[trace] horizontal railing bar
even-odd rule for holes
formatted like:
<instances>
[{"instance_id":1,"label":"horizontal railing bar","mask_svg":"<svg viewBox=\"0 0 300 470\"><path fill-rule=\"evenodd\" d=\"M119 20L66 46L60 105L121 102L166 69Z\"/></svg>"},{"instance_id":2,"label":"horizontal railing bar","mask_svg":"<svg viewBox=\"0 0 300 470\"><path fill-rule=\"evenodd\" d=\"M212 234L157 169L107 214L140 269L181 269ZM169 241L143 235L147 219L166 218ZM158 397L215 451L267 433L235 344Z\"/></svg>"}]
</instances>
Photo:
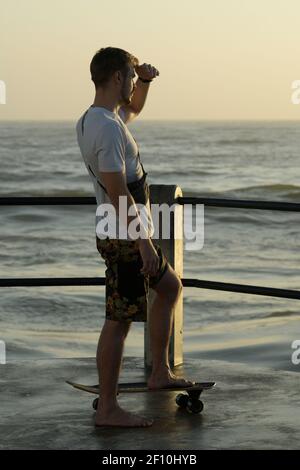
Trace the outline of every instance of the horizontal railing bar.
<instances>
[{"instance_id":1,"label":"horizontal railing bar","mask_svg":"<svg viewBox=\"0 0 300 470\"><path fill-rule=\"evenodd\" d=\"M43 196L41 197L0 197L0 206L3 205L75 205L92 204L96 204L96 197L86 197L88 196L80 197L61 197Z\"/></svg>"},{"instance_id":2,"label":"horizontal railing bar","mask_svg":"<svg viewBox=\"0 0 300 470\"><path fill-rule=\"evenodd\" d=\"M259 286L248 285L210 281L195 279L186 279L184 278L181 280L184 287L194 287L198 288L241 293L277 297L281 298L300 299L300 291L294 290L274 288ZM99 277L77 278L72 277L70 278L14 278L0 279L0 287L23 287L46 286L58 286L105 285L105 277Z\"/></svg>"},{"instance_id":3,"label":"horizontal railing bar","mask_svg":"<svg viewBox=\"0 0 300 470\"><path fill-rule=\"evenodd\" d=\"M46 286L66 286L97 285L105 285L105 277L90 277L84 278L80 277L62 278L56 278L14 278L0 279L0 287L23 287Z\"/></svg>"},{"instance_id":4,"label":"horizontal railing bar","mask_svg":"<svg viewBox=\"0 0 300 470\"><path fill-rule=\"evenodd\" d=\"M249 209L285 211L300 212L300 203L281 202L271 201L246 200L232 199L194 197L177 197L173 202L182 205L189 204L194 205L199 204L203 204L207 206L218 207L245 208ZM0 197L0 206L25 205L87 205L96 204L96 198L84 196L85 197L61 197L44 196L40 197Z\"/></svg>"},{"instance_id":5,"label":"horizontal railing bar","mask_svg":"<svg viewBox=\"0 0 300 470\"><path fill-rule=\"evenodd\" d=\"M300 212L300 203L279 202L250 200L228 199L211 198L193 197L178 197L176 200L177 203L181 205L190 204L190 205L203 204L206 206L223 207L238 208L242 208L264 210L272 210L285 211Z\"/></svg>"},{"instance_id":6,"label":"horizontal railing bar","mask_svg":"<svg viewBox=\"0 0 300 470\"><path fill-rule=\"evenodd\" d=\"M300 291L287 289L274 288L259 286L219 282L194 279L182 279L183 286L188 287L194 287L198 288L218 290L223 291L236 292L248 294L277 297L281 298L300 299Z\"/></svg>"}]
</instances>

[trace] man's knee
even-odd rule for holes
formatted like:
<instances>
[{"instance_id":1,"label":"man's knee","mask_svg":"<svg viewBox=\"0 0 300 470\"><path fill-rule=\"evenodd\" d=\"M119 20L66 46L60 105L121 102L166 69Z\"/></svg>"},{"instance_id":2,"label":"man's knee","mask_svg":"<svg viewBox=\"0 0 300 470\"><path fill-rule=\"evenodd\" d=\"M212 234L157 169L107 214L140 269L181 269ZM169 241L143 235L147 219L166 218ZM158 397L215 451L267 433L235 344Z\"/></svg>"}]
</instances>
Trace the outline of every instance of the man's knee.
<instances>
[{"instance_id":1,"label":"man's knee","mask_svg":"<svg viewBox=\"0 0 300 470\"><path fill-rule=\"evenodd\" d=\"M174 282L173 293L176 299L177 298L178 298L181 293L183 289L183 287L182 282L179 276L177 275L175 278Z\"/></svg>"},{"instance_id":2,"label":"man's knee","mask_svg":"<svg viewBox=\"0 0 300 470\"><path fill-rule=\"evenodd\" d=\"M176 272L172 267L168 266L168 268L165 274L160 281L154 288L158 295L167 298L171 301L175 301L179 296L182 292L183 286L180 278Z\"/></svg>"},{"instance_id":3,"label":"man's knee","mask_svg":"<svg viewBox=\"0 0 300 470\"><path fill-rule=\"evenodd\" d=\"M117 335L120 335L126 337L130 329L131 323L133 322L129 322L120 320L110 320L106 319L106 324L109 329Z\"/></svg>"}]
</instances>

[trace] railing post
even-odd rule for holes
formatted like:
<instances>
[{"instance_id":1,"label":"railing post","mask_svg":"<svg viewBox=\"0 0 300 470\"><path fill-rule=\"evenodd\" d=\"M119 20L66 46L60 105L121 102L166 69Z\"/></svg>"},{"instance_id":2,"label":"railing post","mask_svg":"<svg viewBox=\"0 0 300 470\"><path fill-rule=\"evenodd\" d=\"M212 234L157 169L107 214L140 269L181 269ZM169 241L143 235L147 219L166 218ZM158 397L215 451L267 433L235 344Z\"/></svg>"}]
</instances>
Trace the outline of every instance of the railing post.
<instances>
[{"instance_id":1,"label":"railing post","mask_svg":"<svg viewBox=\"0 0 300 470\"><path fill-rule=\"evenodd\" d=\"M167 204L169 207L175 205L176 209L171 215L169 222L170 228L170 236L167 240L162 238L161 227L161 221L159 224L159 231L156 227L155 219L154 221L155 231L160 236L152 241L160 245L169 263L181 278L183 277L183 205L175 204L175 199L182 196L182 189L176 185L150 185L150 200L151 204ZM174 316L174 323L170 342L169 355L170 366L173 367L183 363L183 294L182 292L175 307ZM144 330L144 357L145 367L152 367L152 359L150 339L150 334L147 321ZM150 288L148 308L148 320L151 307L156 294L154 290Z\"/></svg>"}]
</instances>

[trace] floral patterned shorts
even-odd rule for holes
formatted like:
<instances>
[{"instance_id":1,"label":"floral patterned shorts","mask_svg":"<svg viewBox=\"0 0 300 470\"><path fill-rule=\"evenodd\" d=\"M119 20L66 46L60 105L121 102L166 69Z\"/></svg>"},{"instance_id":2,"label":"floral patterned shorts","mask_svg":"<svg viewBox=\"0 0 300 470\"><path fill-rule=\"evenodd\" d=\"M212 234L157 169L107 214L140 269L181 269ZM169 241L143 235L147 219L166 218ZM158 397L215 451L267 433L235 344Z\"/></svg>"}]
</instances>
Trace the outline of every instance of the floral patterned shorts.
<instances>
[{"instance_id":1,"label":"floral patterned shorts","mask_svg":"<svg viewBox=\"0 0 300 470\"><path fill-rule=\"evenodd\" d=\"M106 278L106 319L110 320L132 322L147 322L147 309L149 289L157 284L167 269L168 262L159 245L152 241L160 260L159 268L155 276L144 275L140 273L143 263L138 247L135 241L120 239L99 239L96 235L96 243L97 249L104 260L107 267L105 272Z\"/></svg>"}]
</instances>

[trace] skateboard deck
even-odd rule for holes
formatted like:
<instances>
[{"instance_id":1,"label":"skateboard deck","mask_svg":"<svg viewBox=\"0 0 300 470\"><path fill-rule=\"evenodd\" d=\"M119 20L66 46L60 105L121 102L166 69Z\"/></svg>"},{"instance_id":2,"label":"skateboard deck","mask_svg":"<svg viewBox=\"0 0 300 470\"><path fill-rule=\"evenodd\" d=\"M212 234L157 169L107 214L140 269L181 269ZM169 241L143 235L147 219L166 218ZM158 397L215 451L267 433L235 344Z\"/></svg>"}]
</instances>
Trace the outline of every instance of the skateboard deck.
<instances>
[{"instance_id":1,"label":"skateboard deck","mask_svg":"<svg viewBox=\"0 0 300 470\"><path fill-rule=\"evenodd\" d=\"M217 384L214 382L197 382L193 385L189 387L173 387L154 389L149 389L146 382L137 382L135 383L121 383L118 387L118 393L153 393L179 391L186 392L186 394L178 394L176 397L176 403L180 408L184 408L194 413L200 413L203 409L204 405L199 399L202 392L213 388ZM99 395L99 385L86 385L77 383L70 381L66 381L66 383L77 389L93 394ZM93 407L96 411L98 404L98 398L96 398L93 403Z\"/></svg>"}]
</instances>

